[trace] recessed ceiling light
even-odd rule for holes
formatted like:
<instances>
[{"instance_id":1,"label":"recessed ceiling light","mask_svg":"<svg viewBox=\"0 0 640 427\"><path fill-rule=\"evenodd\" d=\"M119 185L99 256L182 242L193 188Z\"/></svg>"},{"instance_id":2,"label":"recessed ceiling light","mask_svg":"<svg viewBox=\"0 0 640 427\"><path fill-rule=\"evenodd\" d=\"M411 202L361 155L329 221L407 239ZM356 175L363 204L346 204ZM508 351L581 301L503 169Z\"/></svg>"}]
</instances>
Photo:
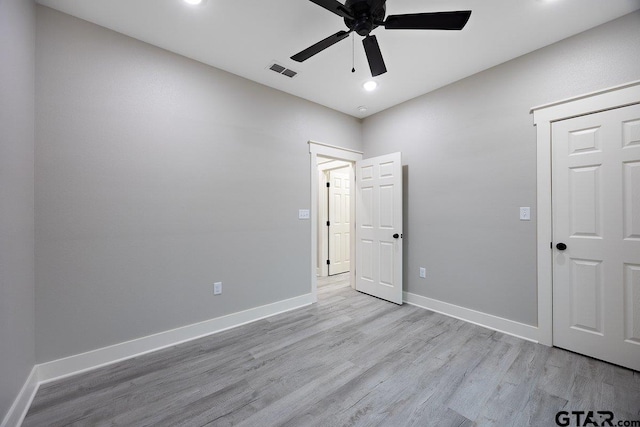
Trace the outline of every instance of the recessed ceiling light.
<instances>
[{"instance_id":1,"label":"recessed ceiling light","mask_svg":"<svg viewBox=\"0 0 640 427\"><path fill-rule=\"evenodd\" d=\"M363 86L366 91L372 91L376 89L377 87L377 82L372 80L371 80L364 83Z\"/></svg>"},{"instance_id":2,"label":"recessed ceiling light","mask_svg":"<svg viewBox=\"0 0 640 427\"><path fill-rule=\"evenodd\" d=\"M358 109L359 112L363 113L367 111L367 107L365 106L359 106Z\"/></svg>"},{"instance_id":3,"label":"recessed ceiling light","mask_svg":"<svg viewBox=\"0 0 640 427\"><path fill-rule=\"evenodd\" d=\"M183 0L187 3L191 5L198 5L202 3L202 0Z\"/></svg>"}]
</instances>

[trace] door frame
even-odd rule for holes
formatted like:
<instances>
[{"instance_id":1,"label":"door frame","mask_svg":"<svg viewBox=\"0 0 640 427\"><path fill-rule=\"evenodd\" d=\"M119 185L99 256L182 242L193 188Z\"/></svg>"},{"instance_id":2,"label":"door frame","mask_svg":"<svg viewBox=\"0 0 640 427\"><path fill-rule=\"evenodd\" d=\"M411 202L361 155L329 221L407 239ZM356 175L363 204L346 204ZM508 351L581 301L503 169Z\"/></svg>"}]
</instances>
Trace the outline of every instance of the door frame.
<instances>
[{"instance_id":1,"label":"door frame","mask_svg":"<svg viewBox=\"0 0 640 427\"><path fill-rule=\"evenodd\" d=\"M313 302L317 302L317 275L318 244L317 240L318 226L318 199L319 195L318 156L327 157L332 159L345 161L353 164L363 158L363 152L351 149L336 146L310 140L308 141L310 158L311 197L310 204L311 240L311 292ZM350 259L355 260L355 221L352 220L351 224L350 239ZM349 273L351 286L355 287L355 266L353 266ZM351 218L355 220L355 203L351 203L350 209L351 213ZM351 168L351 181L353 184L353 168Z\"/></svg>"},{"instance_id":2,"label":"door frame","mask_svg":"<svg viewBox=\"0 0 640 427\"><path fill-rule=\"evenodd\" d=\"M557 121L640 103L640 79L625 84L532 108L530 112L533 116L537 135L537 260L538 314L538 342L548 346L553 346L553 279L553 251L550 244L553 240L552 229L552 189L551 127L552 123Z\"/></svg>"}]
</instances>

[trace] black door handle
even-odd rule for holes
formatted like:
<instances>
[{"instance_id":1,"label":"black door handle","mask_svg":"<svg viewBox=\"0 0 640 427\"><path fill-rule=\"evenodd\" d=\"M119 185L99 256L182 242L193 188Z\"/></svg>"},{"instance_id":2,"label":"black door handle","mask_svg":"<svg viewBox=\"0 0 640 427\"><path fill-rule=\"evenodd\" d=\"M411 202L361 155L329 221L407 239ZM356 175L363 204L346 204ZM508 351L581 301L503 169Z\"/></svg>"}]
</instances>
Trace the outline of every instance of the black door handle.
<instances>
[{"instance_id":1,"label":"black door handle","mask_svg":"<svg viewBox=\"0 0 640 427\"><path fill-rule=\"evenodd\" d=\"M398 233L395 233L393 236L393 238L398 239L400 237Z\"/></svg>"},{"instance_id":2,"label":"black door handle","mask_svg":"<svg viewBox=\"0 0 640 427\"><path fill-rule=\"evenodd\" d=\"M567 249L567 245L564 243L558 243L556 246L557 249L561 251L563 251Z\"/></svg>"}]
</instances>

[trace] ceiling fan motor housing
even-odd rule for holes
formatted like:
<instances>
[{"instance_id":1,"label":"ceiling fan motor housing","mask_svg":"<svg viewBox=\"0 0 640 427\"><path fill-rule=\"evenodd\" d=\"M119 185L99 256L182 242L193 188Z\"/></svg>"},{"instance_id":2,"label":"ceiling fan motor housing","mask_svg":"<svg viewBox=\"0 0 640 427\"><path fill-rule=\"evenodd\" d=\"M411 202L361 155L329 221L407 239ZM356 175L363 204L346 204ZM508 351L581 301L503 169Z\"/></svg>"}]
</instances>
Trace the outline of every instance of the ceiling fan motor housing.
<instances>
[{"instance_id":1,"label":"ceiling fan motor housing","mask_svg":"<svg viewBox=\"0 0 640 427\"><path fill-rule=\"evenodd\" d=\"M346 0L345 6L352 12L354 19L349 18L345 18L344 21L347 27L362 36L368 36L370 32L378 26L376 22L383 22L386 11L386 6L384 1L370 0Z\"/></svg>"}]
</instances>

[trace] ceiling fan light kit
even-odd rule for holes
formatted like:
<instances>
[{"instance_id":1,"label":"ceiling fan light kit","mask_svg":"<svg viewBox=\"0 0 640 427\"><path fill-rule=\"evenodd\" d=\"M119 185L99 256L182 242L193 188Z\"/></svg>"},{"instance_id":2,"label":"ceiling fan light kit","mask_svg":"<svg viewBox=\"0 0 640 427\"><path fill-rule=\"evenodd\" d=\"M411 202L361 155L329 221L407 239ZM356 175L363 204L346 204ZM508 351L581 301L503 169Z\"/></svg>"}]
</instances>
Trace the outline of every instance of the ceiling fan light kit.
<instances>
[{"instance_id":1,"label":"ceiling fan light kit","mask_svg":"<svg viewBox=\"0 0 640 427\"><path fill-rule=\"evenodd\" d=\"M353 31L363 37L363 45L370 68L373 77L386 73L387 71L376 36L369 33L379 26L383 26L385 29L422 30L462 30L470 18L471 11L434 12L397 15L387 16L385 21L386 7L386 0L346 0L345 5L335 0L310 0L310 1L343 18L348 31L340 31L330 36L292 56L291 59L298 62L302 62L349 36Z\"/></svg>"},{"instance_id":2,"label":"ceiling fan light kit","mask_svg":"<svg viewBox=\"0 0 640 427\"><path fill-rule=\"evenodd\" d=\"M374 90L377 88L378 84L376 81L370 80L363 84L363 87L366 91L370 91L369 92Z\"/></svg>"}]
</instances>

